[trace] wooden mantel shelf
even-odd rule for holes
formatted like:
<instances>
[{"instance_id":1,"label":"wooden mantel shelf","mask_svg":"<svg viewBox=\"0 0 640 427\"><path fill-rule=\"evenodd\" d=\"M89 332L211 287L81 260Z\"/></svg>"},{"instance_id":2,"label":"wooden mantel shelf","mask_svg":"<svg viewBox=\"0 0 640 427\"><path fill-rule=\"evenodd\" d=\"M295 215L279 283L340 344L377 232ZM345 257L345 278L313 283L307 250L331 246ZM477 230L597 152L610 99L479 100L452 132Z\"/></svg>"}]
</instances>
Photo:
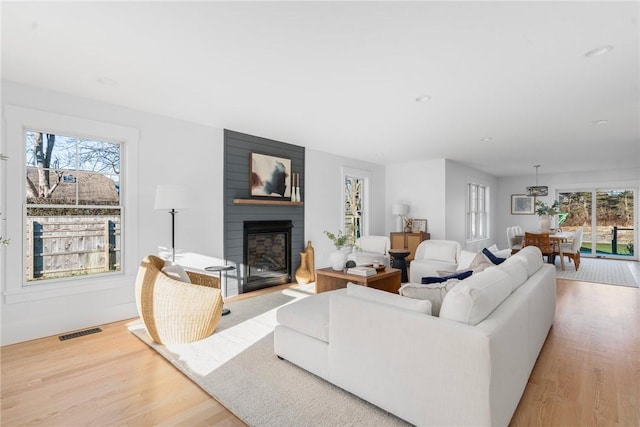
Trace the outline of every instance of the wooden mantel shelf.
<instances>
[{"instance_id":1,"label":"wooden mantel shelf","mask_svg":"<svg viewBox=\"0 0 640 427\"><path fill-rule=\"evenodd\" d=\"M275 200L269 199L265 200L255 199L233 199L233 204L261 205L269 205L292 206L303 206L305 202L293 202L289 200Z\"/></svg>"}]
</instances>

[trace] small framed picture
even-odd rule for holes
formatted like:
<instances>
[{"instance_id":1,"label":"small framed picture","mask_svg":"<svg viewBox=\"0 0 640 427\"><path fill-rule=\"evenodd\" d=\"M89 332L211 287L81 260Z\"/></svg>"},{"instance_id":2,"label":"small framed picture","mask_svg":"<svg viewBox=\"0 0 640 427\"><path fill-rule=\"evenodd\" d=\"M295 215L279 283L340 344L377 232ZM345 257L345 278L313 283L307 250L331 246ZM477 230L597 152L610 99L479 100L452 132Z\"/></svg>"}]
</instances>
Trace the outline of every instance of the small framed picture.
<instances>
[{"instance_id":1,"label":"small framed picture","mask_svg":"<svg viewBox=\"0 0 640 427\"><path fill-rule=\"evenodd\" d=\"M535 196L519 195L511 195L511 214L516 215L531 215L535 214Z\"/></svg>"},{"instance_id":2,"label":"small framed picture","mask_svg":"<svg viewBox=\"0 0 640 427\"><path fill-rule=\"evenodd\" d=\"M427 220L425 219L413 219L412 228L412 232L426 232L427 230Z\"/></svg>"}]
</instances>

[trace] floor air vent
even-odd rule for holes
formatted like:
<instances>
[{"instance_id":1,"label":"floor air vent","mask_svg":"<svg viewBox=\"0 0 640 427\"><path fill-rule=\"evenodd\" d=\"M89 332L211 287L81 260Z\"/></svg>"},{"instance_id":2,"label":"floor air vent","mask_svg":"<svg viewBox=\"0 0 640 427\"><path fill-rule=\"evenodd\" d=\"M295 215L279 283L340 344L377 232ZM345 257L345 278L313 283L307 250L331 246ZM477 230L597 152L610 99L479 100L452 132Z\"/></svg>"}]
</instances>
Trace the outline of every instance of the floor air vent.
<instances>
[{"instance_id":1,"label":"floor air vent","mask_svg":"<svg viewBox=\"0 0 640 427\"><path fill-rule=\"evenodd\" d=\"M59 340L62 341L74 338L91 334L97 333L103 331L99 328L91 328L93 329L89 329L75 332L59 336Z\"/></svg>"}]
</instances>

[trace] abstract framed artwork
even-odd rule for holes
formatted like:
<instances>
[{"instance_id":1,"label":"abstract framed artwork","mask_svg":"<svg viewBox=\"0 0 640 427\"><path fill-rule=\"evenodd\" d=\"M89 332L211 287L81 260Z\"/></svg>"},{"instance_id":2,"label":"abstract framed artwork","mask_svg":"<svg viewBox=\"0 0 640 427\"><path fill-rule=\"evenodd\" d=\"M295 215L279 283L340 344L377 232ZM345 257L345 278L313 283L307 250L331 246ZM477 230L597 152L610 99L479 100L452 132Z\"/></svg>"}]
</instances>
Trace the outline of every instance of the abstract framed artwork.
<instances>
[{"instance_id":1,"label":"abstract framed artwork","mask_svg":"<svg viewBox=\"0 0 640 427\"><path fill-rule=\"evenodd\" d=\"M256 153L252 152L250 162L250 195L258 197L287 198L291 197L291 159Z\"/></svg>"},{"instance_id":2,"label":"abstract framed artwork","mask_svg":"<svg viewBox=\"0 0 640 427\"><path fill-rule=\"evenodd\" d=\"M517 195L511 195L511 214L518 215L531 215L535 214L535 196L531 196L519 194Z\"/></svg>"}]
</instances>

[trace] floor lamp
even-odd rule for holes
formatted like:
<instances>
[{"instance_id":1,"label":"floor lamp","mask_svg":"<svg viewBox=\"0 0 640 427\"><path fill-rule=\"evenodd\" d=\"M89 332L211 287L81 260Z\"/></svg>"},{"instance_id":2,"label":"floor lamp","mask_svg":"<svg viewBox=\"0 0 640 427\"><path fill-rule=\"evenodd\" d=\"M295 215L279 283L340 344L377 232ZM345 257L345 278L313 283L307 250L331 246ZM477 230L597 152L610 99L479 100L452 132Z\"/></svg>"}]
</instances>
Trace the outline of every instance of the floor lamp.
<instances>
[{"instance_id":1,"label":"floor lamp","mask_svg":"<svg viewBox=\"0 0 640 427\"><path fill-rule=\"evenodd\" d=\"M158 185L156 191L154 209L159 210L168 210L171 215L171 236L172 262L175 262L175 216L178 210L188 209L187 191L186 187L178 185Z\"/></svg>"}]
</instances>

